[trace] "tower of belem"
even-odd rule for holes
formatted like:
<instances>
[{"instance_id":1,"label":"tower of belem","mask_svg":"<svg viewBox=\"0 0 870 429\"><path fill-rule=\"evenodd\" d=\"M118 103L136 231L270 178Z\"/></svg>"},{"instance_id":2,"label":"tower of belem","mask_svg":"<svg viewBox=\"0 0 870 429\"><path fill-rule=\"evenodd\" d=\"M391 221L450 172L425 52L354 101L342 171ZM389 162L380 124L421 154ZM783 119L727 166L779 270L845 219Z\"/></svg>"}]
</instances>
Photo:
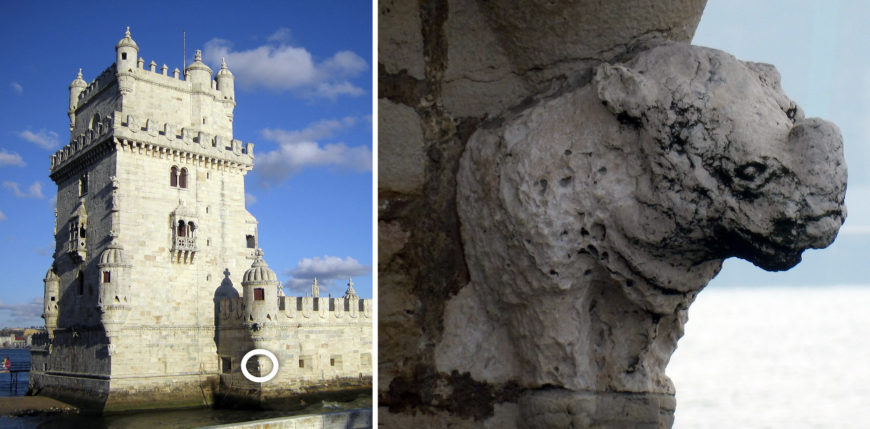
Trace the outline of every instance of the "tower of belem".
<instances>
[{"instance_id":1,"label":"tower of belem","mask_svg":"<svg viewBox=\"0 0 870 429\"><path fill-rule=\"evenodd\" d=\"M50 178L58 185L54 260L45 277L44 318L48 334L35 343L32 353L31 391L103 411L148 408L169 408L210 404L217 397L237 397L258 400L309 391L371 384L371 303L349 290L344 298L286 297L259 249L257 221L245 208L244 175L254 167L253 144L233 139L234 78L224 62L217 74L201 60L200 51L184 72L144 61L128 30L115 47L116 61L89 84L83 80L81 70L69 87L70 143L50 157ZM275 352L280 364L278 374L272 382L253 383L242 376L240 364L245 353L257 347ZM247 363L252 373L272 365L262 356Z\"/></svg>"}]
</instances>

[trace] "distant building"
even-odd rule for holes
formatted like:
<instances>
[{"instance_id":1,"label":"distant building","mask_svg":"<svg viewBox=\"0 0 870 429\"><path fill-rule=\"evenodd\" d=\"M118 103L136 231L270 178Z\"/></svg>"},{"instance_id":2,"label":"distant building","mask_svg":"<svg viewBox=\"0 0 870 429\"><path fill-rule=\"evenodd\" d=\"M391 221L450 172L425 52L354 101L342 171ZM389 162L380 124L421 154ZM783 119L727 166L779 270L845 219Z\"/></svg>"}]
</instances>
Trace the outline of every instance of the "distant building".
<instances>
[{"instance_id":1,"label":"distant building","mask_svg":"<svg viewBox=\"0 0 870 429\"><path fill-rule=\"evenodd\" d=\"M253 144L233 139L234 77L224 63L215 76L196 51L195 61L180 72L152 62L147 67L129 30L116 46L116 62L88 84L80 72L70 86L69 114L71 142L50 158L50 178L58 185L54 261L45 278L44 315L47 333L33 337L31 391L101 410L179 407L211 403L217 395L257 401L307 391L371 385L372 311L370 300L358 299L351 286L344 298L284 297L274 272L269 269L259 248L257 221L244 207L244 176L254 166ZM277 355L281 367L272 382L254 383L241 376L241 358L253 348L266 348ZM266 357L257 356L247 364L253 374L271 366Z\"/></svg>"}]
</instances>

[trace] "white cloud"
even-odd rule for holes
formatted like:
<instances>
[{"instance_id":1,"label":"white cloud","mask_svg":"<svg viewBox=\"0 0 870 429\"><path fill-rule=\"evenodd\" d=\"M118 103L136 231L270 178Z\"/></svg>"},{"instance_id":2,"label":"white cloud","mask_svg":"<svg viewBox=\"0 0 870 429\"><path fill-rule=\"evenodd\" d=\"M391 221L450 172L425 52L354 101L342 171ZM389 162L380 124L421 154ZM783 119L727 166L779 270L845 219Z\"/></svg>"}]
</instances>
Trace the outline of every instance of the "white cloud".
<instances>
[{"instance_id":1,"label":"white cloud","mask_svg":"<svg viewBox=\"0 0 870 429\"><path fill-rule=\"evenodd\" d=\"M285 43L289 43L291 40L291 33L289 29L285 27L280 28L274 33L268 37L268 41Z\"/></svg>"},{"instance_id":2,"label":"white cloud","mask_svg":"<svg viewBox=\"0 0 870 429\"><path fill-rule=\"evenodd\" d=\"M363 265L353 258L349 256L343 259L338 257L326 255L324 257L302 258L294 269L286 270L284 274L292 277L283 286L296 293L304 293L309 291L314 278L316 277L321 288L321 292L325 295L328 290L338 282L338 287L336 294L344 292L343 286L349 277L366 275L371 272L371 267Z\"/></svg>"},{"instance_id":3,"label":"white cloud","mask_svg":"<svg viewBox=\"0 0 870 429\"><path fill-rule=\"evenodd\" d=\"M258 198L254 195L249 193L245 193L245 203L246 207L248 207L256 203Z\"/></svg>"},{"instance_id":4,"label":"white cloud","mask_svg":"<svg viewBox=\"0 0 870 429\"><path fill-rule=\"evenodd\" d=\"M225 58L228 66L235 76L235 81L241 88L250 89L261 87L272 90L283 91L296 91L308 96L334 98L341 95L360 96L366 91L352 84L347 78L353 77L368 69L368 63L358 55L350 51L340 51L319 63L306 48L288 45L289 30L282 28L268 38L270 43L249 50L233 51L231 42L216 38L209 40L204 47L204 57L207 63L220 64L221 58Z\"/></svg>"},{"instance_id":5,"label":"white cloud","mask_svg":"<svg viewBox=\"0 0 870 429\"><path fill-rule=\"evenodd\" d=\"M332 136L336 132L356 123L356 118L347 117L340 120L325 120L317 122L302 130L289 131L280 129L263 129L262 134L265 139L279 143L278 149L258 155L255 170L263 179L263 183L278 183L301 170L310 167L328 167L343 168L359 172L370 171L372 167L372 152L368 146L348 146L343 143L331 143L321 144L316 141Z\"/></svg>"},{"instance_id":6,"label":"white cloud","mask_svg":"<svg viewBox=\"0 0 870 429\"><path fill-rule=\"evenodd\" d=\"M34 297L29 302L21 304L8 304L0 302L0 311L8 311L11 317L3 322L8 327L25 327L39 325L40 316L43 310L43 298L39 297Z\"/></svg>"},{"instance_id":7,"label":"white cloud","mask_svg":"<svg viewBox=\"0 0 870 429\"><path fill-rule=\"evenodd\" d=\"M357 96L362 95L366 92L364 90L346 81L335 83L322 83L317 85L315 92L317 95L326 98L334 99L338 96L343 95Z\"/></svg>"},{"instance_id":8,"label":"white cloud","mask_svg":"<svg viewBox=\"0 0 870 429\"><path fill-rule=\"evenodd\" d=\"M11 88L19 95L22 95L24 90L22 86L18 82L14 82L14 81L10 83Z\"/></svg>"},{"instance_id":9,"label":"white cloud","mask_svg":"<svg viewBox=\"0 0 870 429\"><path fill-rule=\"evenodd\" d=\"M58 134L52 131L48 131L43 129L36 133L26 130L17 133L18 136L27 141L35 144L45 149L55 149L59 146Z\"/></svg>"},{"instance_id":10,"label":"white cloud","mask_svg":"<svg viewBox=\"0 0 870 429\"><path fill-rule=\"evenodd\" d=\"M1 210L0 213L0 221L3 221L7 219L7 218L3 212Z\"/></svg>"},{"instance_id":11,"label":"white cloud","mask_svg":"<svg viewBox=\"0 0 870 429\"><path fill-rule=\"evenodd\" d=\"M6 151L6 149L0 149L0 167L8 165L18 166L22 166L22 167L26 165L20 155L16 153L11 153Z\"/></svg>"},{"instance_id":12,"label":"white cloud","mask_svg":"<svg viewBox=\"0 0 870 429\"><path fill-rule=\"evenodd\" d=\"M16 197L23 198L36 198L40 199L44 198L42 191L42 186L40 182L35 182L27 188L27 192L21 192L20 186L17 182L7 181L2 182L2 187L12 190Z\"/></svg>"}]
</instances>

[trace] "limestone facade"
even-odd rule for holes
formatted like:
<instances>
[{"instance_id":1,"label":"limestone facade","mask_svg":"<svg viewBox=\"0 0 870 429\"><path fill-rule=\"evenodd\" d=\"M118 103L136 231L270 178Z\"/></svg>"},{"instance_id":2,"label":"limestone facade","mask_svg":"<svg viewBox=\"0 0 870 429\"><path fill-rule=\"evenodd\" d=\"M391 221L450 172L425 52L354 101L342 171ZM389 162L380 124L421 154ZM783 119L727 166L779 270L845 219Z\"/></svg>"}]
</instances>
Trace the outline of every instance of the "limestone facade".
<instances>
[{"instance_id":1,"label":"limestone facade","mask_svg":"<svg viewBox=\"0 0 870 429\"><path fill-rule=\"evenodd\" d=\"M262 334L252 329L253 324L231 323L230 313L244 307L243 274L261 260L256 220L244 207L244 176L254 166L253 144L233 139L234 79L225 62L215 76L197 51L195 61L181 72L151 63L147 69L128 30L116 47L116 62L89 84L79 74L70 86L70 143L50 157L50 177L58 185L54 262L45 277L45 318L48 334L34 350L30 390L104 410L210 404L217 393L233 393L234 380L242 378L237 364L253 342L282 356L278 381L268 386L274 396L291 393L291 388L341 378L365 385L371 378L371 301L347 298L352 310L321 313L309 324L302 309L296 316L294 297L281 297L280 309L289 312L269 314L274 320ZM300 374L283 361L303 355L312 357L306 369L319 377ZM273 273L270 288L263 298L278 305L280 287ZM221 364L225 359L234 363L228 374ZM269 340L253 341L267 331Z\"/></svg>"}]
</instances>

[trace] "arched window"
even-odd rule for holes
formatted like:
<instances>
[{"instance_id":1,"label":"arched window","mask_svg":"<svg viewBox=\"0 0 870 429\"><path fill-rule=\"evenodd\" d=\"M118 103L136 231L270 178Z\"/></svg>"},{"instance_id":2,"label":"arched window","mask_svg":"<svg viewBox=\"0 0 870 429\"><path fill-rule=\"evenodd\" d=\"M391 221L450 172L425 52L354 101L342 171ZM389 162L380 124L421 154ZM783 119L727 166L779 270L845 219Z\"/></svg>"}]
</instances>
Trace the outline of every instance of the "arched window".
<instances>
[{"instance_id":1,"label":"arched window","mask_svg":"<svg viewBox=\"0 0 870 429\"><path fill-rule=\"evenodd\" d=\"M101 121L100 115L96 112L92 117L90 122L89 125L89 130L97 130Z\"/></svg>"},{"instance_id":2,"label":"arched window","mask_svg":"<svg viewBox=\"0 0 870 429\"><path fill-rule=\"evenodd\" d=\"M194 233L196 228L194 223L191 221L192 222L188 222L188 229L189 235L190 237L194 237Z\"/></svg>"},{"instance_id":3,"label":"arched window","mask_svg":"<svg viewBox=\"0 0 870 429\"><path fill-rule=\"evenodd\" d=\"M88 177L87 172L80 177L79 184L79 196L82 196L88 193Z\"/></svg>"},{"instance_id":4,"label":"arched window","mask_svg":"<svg viewBox=\"0 0 870 429\"><path fill-rule=\"evenodd\" d=\"M185 237L186 235L186 229L184 221L180 221L178 222L177 231L177 236L180 237Z\"/></svg>"},{"instance_id":5,"label":"arched window","mask_svg":"<svg viewBox=\"0 0 870 429\"><path fill-rule=\"evenodd\" d=\"M178 186L178 168L174 166L172 168L171 166L170 177L170 186L174 187Z\"/></svg>"},{"instance_id":6,"label":"arched window","mask_svg":"<svg viewBox=\"0 0 870 429\"><path fill-rule=\"evenodd\" d=\"M187 170L186 168L182 168L180 172L179 183L179 187L182 188L187 188Z\"/></svg>"}]
</instances>

